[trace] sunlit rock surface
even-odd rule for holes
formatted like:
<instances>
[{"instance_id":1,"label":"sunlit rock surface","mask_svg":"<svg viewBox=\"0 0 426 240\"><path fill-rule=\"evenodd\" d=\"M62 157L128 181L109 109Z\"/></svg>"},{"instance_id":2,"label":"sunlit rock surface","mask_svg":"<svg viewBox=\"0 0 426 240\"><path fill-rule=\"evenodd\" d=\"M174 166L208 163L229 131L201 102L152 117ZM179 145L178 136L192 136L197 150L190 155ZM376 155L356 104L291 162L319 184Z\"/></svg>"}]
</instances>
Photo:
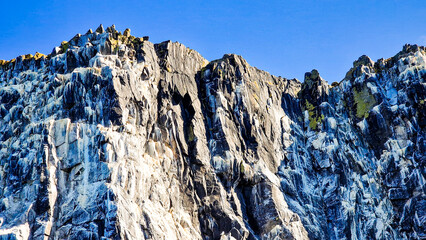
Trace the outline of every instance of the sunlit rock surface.
<instances>
[{"instance_id":1,"label":"sunlit rock surface","mask_svg":"<svg viewBox=\"0 0 426 240\"><path fill-rule=\"evenodd\" d=\"M132 37L128 29L122 34L112 26L105 30L101 27L63 43L46 56L41 54L21 56L10 61L0 61L0 239L426 239L426 198L425 193L426 133L426 54L424 46L407 45L395 57L374 62L366 56L360 57L341 82L330 86L315 69L306 74L304 82L274 76L250 66L242 57L231 54L210 63L194 50L169 41L154 45L145 38Z\"/></svg>"}]
</instances>

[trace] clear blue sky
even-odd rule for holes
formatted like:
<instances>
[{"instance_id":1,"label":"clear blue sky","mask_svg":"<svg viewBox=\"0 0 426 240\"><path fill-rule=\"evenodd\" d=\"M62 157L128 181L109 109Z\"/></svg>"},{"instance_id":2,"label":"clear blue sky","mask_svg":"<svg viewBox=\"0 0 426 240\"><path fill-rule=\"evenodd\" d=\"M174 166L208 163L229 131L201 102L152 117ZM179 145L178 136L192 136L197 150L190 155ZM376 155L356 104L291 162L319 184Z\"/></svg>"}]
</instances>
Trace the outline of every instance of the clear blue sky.
<instances>
[{"instance_id":1,"label":"clear blue sky","mask_svg":"<svg viewBox=\"0 0 426 240\"><path fill-rule=\"evenodd\" d=\"M403 44L410 43L426 45L426 0L359 0L287 1L283 0L259 1L164 1L158 0L144 1L140 0L122 1L105 0L101 1L78 0L24 1L2 1L0 8L0 59L10 59L22 54L39 52L48 53L63 40L69 40L77 33L84 33L90 28L95 29L101 22L105 27L115 24L119 31L130 28L135 36L149 35L151 41L156 42L167 40L178 41L191 48L196 50L209 60L220 58L226 53L235 53L241 55L252 65L276 75L303 80L304 73L315 67L328 82L340 81L356 59L364 53L374 59L391 57L402 49Z\"/></svg>"}]
</instances>

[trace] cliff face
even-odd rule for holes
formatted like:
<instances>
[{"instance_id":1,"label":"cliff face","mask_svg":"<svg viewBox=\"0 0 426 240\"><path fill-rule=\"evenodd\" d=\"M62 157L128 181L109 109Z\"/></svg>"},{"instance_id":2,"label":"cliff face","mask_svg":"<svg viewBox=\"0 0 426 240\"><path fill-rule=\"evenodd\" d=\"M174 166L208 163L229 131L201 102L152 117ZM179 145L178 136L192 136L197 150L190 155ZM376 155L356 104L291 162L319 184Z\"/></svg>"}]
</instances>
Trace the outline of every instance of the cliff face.
<instances>
[{"instance_id":1,"label":"cliff face","mask_svg":"<svg viewBox=\"0 0 426 240\"><path fill-rule=\"evenodd\" d=\"M22 56L9 62L2 61L0 69L0 233L3 239L306 239L426 239L426 198L425 194L426 126L426 49L415 45L407 45L395 57L374 62L364 55L357 60L342 82L330 86L315 70L306 74L304 82L277 77L248 65L241 56L226 55L221 59L209 62L196 52L178 43L166 42L154 44L145 39L132 37L127 29L122 35L113 26L104 31L102 27L64 42L49 55Z\"/></svg>"}]
</instances>

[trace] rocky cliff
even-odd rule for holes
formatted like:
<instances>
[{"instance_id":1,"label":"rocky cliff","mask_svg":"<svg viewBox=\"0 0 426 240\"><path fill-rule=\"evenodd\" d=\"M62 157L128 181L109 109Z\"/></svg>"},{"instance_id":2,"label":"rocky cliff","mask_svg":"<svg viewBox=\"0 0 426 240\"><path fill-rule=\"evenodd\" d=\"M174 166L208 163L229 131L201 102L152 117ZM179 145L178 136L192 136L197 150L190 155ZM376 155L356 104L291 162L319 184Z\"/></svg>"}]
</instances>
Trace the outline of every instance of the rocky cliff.
<instances>
[{"instance_id":1,"label":"rocky cliff","mask_svg":"<svg viewBox=\"0 0 426 240\"><path fill-rule=\"evenodd\" d=\"M426 132L426 48L408 44L394 57L374 62L365 55L359 58L340 83L327 84L315 69L306 74L304 82L274 76L250 66L242 57L231 54L210 62L195 51L175 42L150 43L147 37L139 38L130 35L130 29L120 33L112 26L104 30L101 25L95 32L90 31L63 43L46 56L41 54L20 56L13 60L0 62L0 239L426 239Z\"/></svg>"}]
</instances>

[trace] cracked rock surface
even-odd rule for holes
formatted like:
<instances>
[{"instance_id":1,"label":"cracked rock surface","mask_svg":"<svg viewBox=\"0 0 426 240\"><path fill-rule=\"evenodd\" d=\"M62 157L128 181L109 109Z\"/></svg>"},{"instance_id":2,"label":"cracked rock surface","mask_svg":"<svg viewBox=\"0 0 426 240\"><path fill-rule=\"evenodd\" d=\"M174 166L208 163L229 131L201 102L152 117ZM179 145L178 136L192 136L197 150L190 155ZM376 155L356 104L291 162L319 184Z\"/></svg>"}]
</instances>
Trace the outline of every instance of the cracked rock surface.
<instances>
[{"instance_id":1,"label":"cracked rock surface","mask_svg":"<svg viewBox=\"0 0 426 240\"><path fill-rule=\"evenodd\" d=\"M274 76L251 66L240 56L228 53L218 60L209 62L198 53L177 42L150 43L147 38L133 37L128 29L122 34L112 26L106 29L101 26L94 32L90 31L61 44L48 55L25 55L9 61L0 61L0 239L355 239L426 239L426 133L426 48L408 44L394 57L375 62L366 56L361 56L340 83L328 84L316 70L306 73L304 82Z\"/></svg>"}]
</instances>

